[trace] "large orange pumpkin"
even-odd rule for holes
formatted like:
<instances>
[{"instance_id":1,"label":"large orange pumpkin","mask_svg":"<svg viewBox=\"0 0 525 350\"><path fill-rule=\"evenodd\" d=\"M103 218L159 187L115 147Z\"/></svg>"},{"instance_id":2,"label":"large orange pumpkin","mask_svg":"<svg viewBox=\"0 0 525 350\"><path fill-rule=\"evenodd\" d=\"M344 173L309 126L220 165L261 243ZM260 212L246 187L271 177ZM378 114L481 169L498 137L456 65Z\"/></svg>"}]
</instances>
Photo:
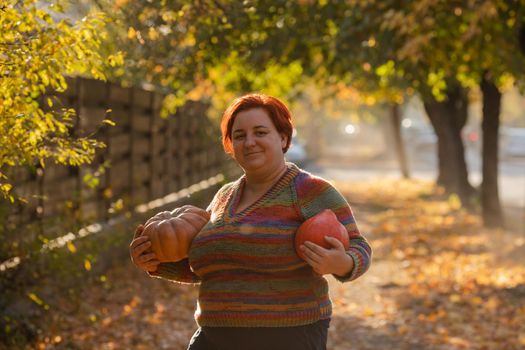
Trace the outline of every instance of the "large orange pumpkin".
<instances>
[{"instance_id":1,"label":"large orange pumpkin","mask_svg":"<svg viewBox=\"0 0 525 350\"><path fill-rule=\"evenodd\" d=\"M151 218L146 222L144 230L142 234L149 236L151 243L151 251L154 252L157 258L161 262L174 262L179 261L187 257L190 245L193 239L197 234L209 220L209 214L204 210L190 205L186 205L171 212L167 211L161 212Z\"/></svg>"},{"instance_id":2,"label":"large orange pumpkin","mask_svg":"<svg viewBox=\"0 0 525 350\"><path fill-rule=\"evenodd\" d=\"M326 236L334 237L343 243L345 250L349 248L350 243L348 233L346 229L338 220L335 214L330 209L326 209L303 222L295 233L295 249L298 255L305 261L305 257L299 247L306 241L309 241L325 248L329 249L333 247L323 238Z\"/></svg>"}]
</instances>

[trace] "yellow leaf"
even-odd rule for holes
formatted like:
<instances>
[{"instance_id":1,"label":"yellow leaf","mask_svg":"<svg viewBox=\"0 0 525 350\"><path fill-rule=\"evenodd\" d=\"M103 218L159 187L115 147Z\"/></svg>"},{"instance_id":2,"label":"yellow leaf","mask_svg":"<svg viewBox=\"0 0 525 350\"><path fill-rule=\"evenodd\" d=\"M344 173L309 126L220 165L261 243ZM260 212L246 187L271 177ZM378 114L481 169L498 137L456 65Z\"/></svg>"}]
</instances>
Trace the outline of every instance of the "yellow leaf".
<instances>
[{"instance_id":1,"label":"yellow leaf","mask_svg":"<svg viewBox=\"0 0 525 350\"><path fill-rule=\"evenodd\" d=\"M74 244L70 241L68 243L67 241L67 246L68 250L72 253L75 253L77 250Z\"/></svg>"},{"instance_id":2,"label":"yellow leaf","mask_svg":"<svg viewBox=\"0 0 525 350\"><path fill-rule=\"evenodd\" d=\"M456 194L451 194L448 199L448 203L451 209L453 210L457 210L461 208L462 206L461 201L458 195Z\"/></svg>"},{"instance_id":3,"label":"yellow leaf","mask_svg":"<svg viewBox=\"0 0 525 350\"><path fill-rule=\"evenodd\" d=\"M46 310L50 309L49 308L49 305L48 305L40 298L34 293L30 292L32 293L28 293L27 295L31 301L35 302L38 305L42 307Z\"/></svg>"},{"instance_id":4,"label":"yellow leaf","mask_svg":"<svg viewBox=\"0 0 525 350\"><path fill-rule=\"evenodd\" d=\"M88 271L90 271L92 267L91 262L87 259L85 259L84 264L84 268Z\"/></svg>"},{"instance_id":5,"label":"yellow leaf","mask_svg":"<svg viewBox=\"0 0 525 350\"><path fill-rule=\"evenodd\" d=\"M11 184L3 183L5 184L0 184L0 189L2 192L6 192L6 193L10 191L12 189L12 185Z\"/></svg>"},{"instance_id":6,"label":"yellow leaf","mask_svg":"<svg viewBox=\"0 0 525 350\"><path fill-rule=\"evenodd\" d=\"M457 303L461 301L461 296L457 294L454 294L450 296L449 299L452 302Z\"/></svg>"},{"instance_id":7,"label":"yellow leaf","mask_svg":"<svg viewBox=\"0 0 525 350\"><path fill-rule=\"evenodd\" d=\"M477 296L473 298L472 298L471 302L476 305L481 305L483 303L483 299Z\"/></svg>"},{"instance_id":8,"label":"yellow leaf","mask_svg":"<svg viewBox=\"0 0 525 350\"><path fill-rule=\"evenodd\" d=\"M121 198L119 199L113 203L112 202L111 208L113 212L117 212L122 210L124 207L124 203L122 199Z\"/></svg>"},{"instance_id":9,"label":"yellow leaf","mask_svg":"<svg viewBox=\"0 0 525 350\"><path fill-rule=\"evenodd\" d=\"M34 302L39 305L43 305L45 303L34 293L28 293L28 298Z\"/></svg>"},{"instance_id":10,"label":"yellow leaf","mask_svg":"<svg viewBox=\"0 0 525 350\"><path fill-rule=\"evenodd\" d=\"M489 299L484 305L485 308L492 311L498 308L500 304L500 303L497 297L490 297Z\"/></svg>"},{"instance_id":11,"label":"yellow leaf","mask_svg":"<svg viewBox=\"0 0 525 350\"><path fill-rule=\"evenodd\" d=\"M368 307L367 308L363 310L363 316L365 316L369 317L374 315L375 313L375 312L372 308Z\"/></svg>"},{"instance_id":12,"label":"yellow leaf","mask_svg":"<svg viewBox=\"0 0 525 350\"><path fill-rule=\"evenodd\" d=\"M151 27L150 26L148 33L148 38L153 41L157 40L159 37L160 36L158 31L155 28Z\"/></svg>"},{"instance_id":13,"label":"yellow leaf","mask_svg":"<svg viewBox=\"0 0 525 350\"><path fill-rule=\"evenodd\" d=\"M129 27L128 32L128 37L129 39L133 39L136 38L137 34L136 30L132 27Z\"/></svg>"},{"instance_id":14,"label":"yellow leaf","mask_svg":"<svg viewBox=\"0 0 525 350\"><path fill-rule=\"evenodd\" d=\"M125 305L123 308L123 314L125 315L129 315L132 311L132 307L128 305Z\"/></svg>"},{"instance_id":15,"label":"yellow leaf","mask_svg":"<svg viewBox=\"0 0 525 350\"><path fill-rule=\"evenodd\" d=\"M107 198L111 198L113 195L112 189L108 187L103 190L103 197Z\"/></svg>"}]
</instances>

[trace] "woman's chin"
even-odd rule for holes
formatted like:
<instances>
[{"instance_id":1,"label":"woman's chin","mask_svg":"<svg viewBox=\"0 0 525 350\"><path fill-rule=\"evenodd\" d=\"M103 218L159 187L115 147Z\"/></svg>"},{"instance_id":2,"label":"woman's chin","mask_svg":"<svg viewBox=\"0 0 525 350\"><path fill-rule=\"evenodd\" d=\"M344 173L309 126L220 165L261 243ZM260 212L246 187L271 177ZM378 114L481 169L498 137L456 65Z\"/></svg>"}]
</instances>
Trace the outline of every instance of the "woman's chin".
<instances>
[{"instance_id":1,"label":"woman's chin","mask_svg":"<svg viewBox=\"0 0 525 350\"><path fill-rule=\"evenodd\" d=\"M247 172L251 172L258 171L265 168L268 165L261 159L254 159L249 161L243 162L243 164L240 164L243 169Z\"/></svg>"}]
</instances>

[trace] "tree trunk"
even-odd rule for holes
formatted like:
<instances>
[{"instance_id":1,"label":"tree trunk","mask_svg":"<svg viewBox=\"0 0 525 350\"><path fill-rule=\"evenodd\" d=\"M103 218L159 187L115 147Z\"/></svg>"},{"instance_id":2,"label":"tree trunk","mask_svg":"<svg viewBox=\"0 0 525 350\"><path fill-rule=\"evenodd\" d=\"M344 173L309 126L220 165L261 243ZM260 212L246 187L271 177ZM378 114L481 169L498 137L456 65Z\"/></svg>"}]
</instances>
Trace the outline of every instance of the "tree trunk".
<instances>
[{"instance_id":1,"label":"tree trunk","mask_svg":"<svg viewBox=\"0 0 525 350\"><path fill-rule=\"evenodd\" d=\"M438 138L438 174L437 183L445 188L448 193L457 193L463 204L469 206L471 197L475 193L475 189L470 185L468 178L468 171L466 166L464 146L461 136L461 131L466 123L468 115L468 104L466 92L459 87L448 90L446 101L438 101L432 98L424 102L425 109Z\"/></svg>"},{"instance_id":2,"label":"tree trunk","mask_svg":"<svg viewBox=\"0 0 525 350\"><path fill-rule=\"evenodd\" d=\"M483 111L482 130L483 134L482 153L482 171L481 200L484 225L487 227L499 227L503 226L503 217L498 188L498 134L500 121L499 121L501 102L501 93L491 80L485 75L481 81L480 86L483 96Z\"/></svg>"},{"instance_id":3,"label":"tree trunk","mask_svg":"<svg viewBox=\"0 0 525 350\"><path fill-rule=\"evenodd\" d=\"M399 104L391 104L391 118L393 129L392 127L393 132L396 154L399 164L401 173L404 178L408 179L410 176L408 164L403 139L401 133L401 117L399 108Z\"/></svg>"}]
</instances>

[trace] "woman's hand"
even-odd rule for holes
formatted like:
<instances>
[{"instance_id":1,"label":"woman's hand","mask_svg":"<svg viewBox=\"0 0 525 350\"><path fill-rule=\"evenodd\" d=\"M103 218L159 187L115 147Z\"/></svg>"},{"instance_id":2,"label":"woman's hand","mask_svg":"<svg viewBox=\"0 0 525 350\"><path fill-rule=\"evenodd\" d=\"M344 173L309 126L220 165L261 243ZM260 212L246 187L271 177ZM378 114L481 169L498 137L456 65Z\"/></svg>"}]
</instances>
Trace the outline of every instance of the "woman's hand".
<instances>
[{"instance_id":1,"label":"woman's hand","mask_svg":"<svg viewBox=\"0 0 525 350\"><path fill-rule=\"evenodd\" d=\"M138 225L135 232L133 239L129 247L130 254L132 262L140 269L146 272L155 272L160 262L156 257L156 255L148 250L152 246L148 236L143 236L142 233L144 229L144 225Z\"/></svg>"},{"instance_id":2,"label":"woman's hand","mask_svg":"<svg viewBox=\"0 0 525 350\"><path fill-rule=\"evenodd\" d=\"M340 276L345 276L353 269L354 265L353 259L346 253L343 244L337 239L333 237L325 236L325 239L333 248L327 249L309 241L304 242L304 244L300 246L300 248L306 257L306 261L319 275L332 274Z\"/></svg>"}]
</instances>

